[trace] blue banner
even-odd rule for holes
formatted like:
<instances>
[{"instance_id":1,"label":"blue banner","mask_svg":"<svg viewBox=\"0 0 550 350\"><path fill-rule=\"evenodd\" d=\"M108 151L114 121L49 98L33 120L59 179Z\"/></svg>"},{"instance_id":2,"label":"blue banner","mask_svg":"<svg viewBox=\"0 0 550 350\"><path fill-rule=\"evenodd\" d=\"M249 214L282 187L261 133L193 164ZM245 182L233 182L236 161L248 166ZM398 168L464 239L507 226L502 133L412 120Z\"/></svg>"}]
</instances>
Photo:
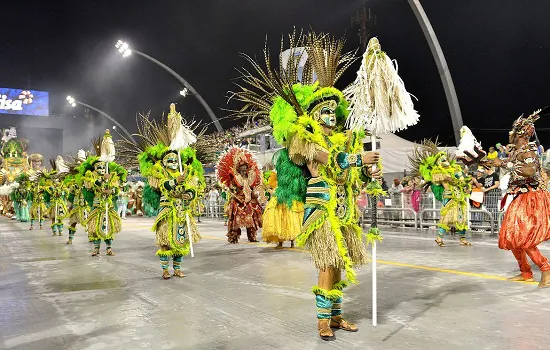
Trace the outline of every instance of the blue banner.
<instances>
[{"instance_id":1,"label":"blue banner","mask_svg":"<svg viewBox=\"0 0 550 350\"><path fill-rule=\"evenodd\" d=\"M48 92L31 90L4 88L0 88L0 113L7 114L11 114L35 116L49 116L49 96Z\"/></svg>"}]
</instances>

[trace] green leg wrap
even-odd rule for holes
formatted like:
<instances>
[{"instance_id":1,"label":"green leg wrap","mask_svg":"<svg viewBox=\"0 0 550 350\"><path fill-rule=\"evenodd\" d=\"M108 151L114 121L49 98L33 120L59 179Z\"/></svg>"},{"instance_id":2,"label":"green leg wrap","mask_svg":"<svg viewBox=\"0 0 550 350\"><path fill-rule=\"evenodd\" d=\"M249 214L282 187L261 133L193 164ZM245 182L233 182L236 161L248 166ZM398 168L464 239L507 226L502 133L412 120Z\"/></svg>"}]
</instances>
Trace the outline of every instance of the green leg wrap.
<instances>
[{"instance_id":1,"label":"green leg wrap","mask_svg":"<svg viewBox=\"0 0 550 350\"><path fill-rule=\"evenodd\" d=\"M108 250L111 249L112 245L112 239L109 239L105 240L106 245L106 249Z\"/></svg>"},{"instance_id":2,"label":"green leg wrap","mask_svg":"<svg viewBox=\"0 0 550 350\"><path fill-rule=\"evenodd\" d=\"M68 230L69 234L69 240L73 240L74 239L75 231L76 233L76 228L73 226L69 226Z\"/></svg>"},{"instance_id":3,"label":"green leg wrap","mask_svg":"<svg viewBox=\"0 0 550 350\"><path fill-rule=\"evenodd\" d=\"M169 256L166 256L160 255L159 258L161 266L162 269L164 270L168 269L169 265Z\"/></svg>"},{"instance_id":4,"label":"green leg wrap","mask_svg":"<svg viewBox=\"0 0 550 350\"><path fill-rule=\"evenodd\" d=\"M342 313L342 297L340 297L333 302L332 306L331 315L332 317L341 315Z\"/></svg>"},{"instance_id":5,"label":"green leg wrap","mask_svg":"<svg viewBox=\"0 0 550 350\"><path fill-rule=\"evenodd\" d=\"M176 270L180 270L181 268L181 264L183 260L183 256L179 255L174 255L173 258L173 269Z\"/></svg>"},{"instance_id":6,"label":"green leg wrap","mask_svg":"<svg viewBox=\"0 0 550 350\"><path fill-rule=\"evenodd\" d=\"M317 319L330 319L332 316L332 310L333 302L329 299L322 295L316 295Z\"/></svg>"},{"instance_id":7,"label":"green leg wrap","mask_svg":"<svg viewBox=\"0 0 550 350\"><path fill-rule=\"evenodd\" d=\"M99 251L100 247L101 240L93 240L94 248L97 251Z\"/></svg>"}]
</instances>

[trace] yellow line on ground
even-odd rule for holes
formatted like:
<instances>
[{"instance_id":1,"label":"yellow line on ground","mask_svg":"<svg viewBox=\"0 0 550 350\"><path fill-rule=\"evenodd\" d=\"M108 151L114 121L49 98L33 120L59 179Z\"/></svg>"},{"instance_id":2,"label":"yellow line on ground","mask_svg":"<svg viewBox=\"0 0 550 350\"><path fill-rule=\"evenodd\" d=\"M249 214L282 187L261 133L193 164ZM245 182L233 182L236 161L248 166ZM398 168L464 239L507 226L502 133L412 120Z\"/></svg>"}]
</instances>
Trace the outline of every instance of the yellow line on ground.
<instances>
[{"instance_id":1,"label":"yellow line on ground","mask_svg":"<svg viewBox=\"0 0 550 350\"><path fill-rule=\"evenodd\" d=\"M434 267L419 265L383 260L377 260L377 264L388 265L418 269L422 270L439 272L444 273L487 279L511 282L515 283L532 284L530 285L537 284L537 282L514 281L510 281L505 277L471 272ZM257 246L262 247L275 247L271 244L265 244L249 242L238 242L238 244L245 244ZM206 236L201 236L204 238L213 240L226 241L226 239L218 237ZM293 251L306 252L306 250L298 248L286 248L286 247L282 250L289 250Z\"/></svg>"}]
</instances>

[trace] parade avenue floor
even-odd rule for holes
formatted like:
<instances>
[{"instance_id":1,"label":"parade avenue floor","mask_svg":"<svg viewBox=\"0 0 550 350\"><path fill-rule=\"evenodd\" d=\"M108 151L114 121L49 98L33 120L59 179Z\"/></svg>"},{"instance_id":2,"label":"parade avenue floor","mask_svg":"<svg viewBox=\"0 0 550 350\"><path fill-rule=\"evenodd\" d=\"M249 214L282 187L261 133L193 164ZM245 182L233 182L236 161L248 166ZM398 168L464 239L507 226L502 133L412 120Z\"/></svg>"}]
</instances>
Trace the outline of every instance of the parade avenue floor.
<instances>
[{"instance_id":1,"label":"parade avenue floor","mask_svg":"<svg viewBox=\"0 0 550 350\"><path fill-rule=\"evenodd\" d=\"M225 228L221 221L206 220L198 226L204 239L195 246L195 257L184 258L183 269L187 277L162 281L160 265L155 255L154 234L150 230L152 219L128 218L112 246L117 256L106 256L103 245L100 258L90 256L92 247L80 227L73 245L66 245L67 233L60 237L52 237L49 229L28 231L29 224L0 218L0 348L37 350L62 349L414 349L550 349L549 315L550 309L550 289L539 290L536 284L509 282L505 278L518 273L515 260L510 252L499 250L494 237L472 236L473 247L463 247L448 237L446 248L436 247L431 233L383 227L384 243L378 245L379 326L374 329L371 324L371 267L358 270L359 285L349 287L343 304L344 314L361 328L358 333L336 332L336 341L323 342L317 335L314 298L309 288L316 283L316 271L310 262L308 254L298 249L274 250L274 245L246 242L246 234L239 245L230 245L224 240ZM550 255L549 244L539 246L544 254ZM537 280L541 273L535 268Z\"/></svg>"}]
</instances>

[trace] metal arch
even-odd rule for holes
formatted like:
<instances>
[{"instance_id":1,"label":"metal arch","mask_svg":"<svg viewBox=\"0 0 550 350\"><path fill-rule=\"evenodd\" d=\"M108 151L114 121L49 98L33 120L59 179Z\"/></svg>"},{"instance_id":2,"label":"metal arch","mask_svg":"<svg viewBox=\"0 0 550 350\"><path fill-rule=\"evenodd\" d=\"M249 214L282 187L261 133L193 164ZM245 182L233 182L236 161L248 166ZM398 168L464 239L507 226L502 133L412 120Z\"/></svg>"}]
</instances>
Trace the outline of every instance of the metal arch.
<instances>
[{"instance_id":1,"label":"metal arch","mask_svg":"<svg viewBox=\"0 0 550 350\"><path fill-rule=\"evenodd\" d=\"M458 146L460 142L460 129L463 125L463 122L460 108L453 81L444 55L434 30L419 0L408 0L409 3L423 31L437 66L438 70L444 89L451 116L456 144Z\"/></svg>"}]
</instances>

